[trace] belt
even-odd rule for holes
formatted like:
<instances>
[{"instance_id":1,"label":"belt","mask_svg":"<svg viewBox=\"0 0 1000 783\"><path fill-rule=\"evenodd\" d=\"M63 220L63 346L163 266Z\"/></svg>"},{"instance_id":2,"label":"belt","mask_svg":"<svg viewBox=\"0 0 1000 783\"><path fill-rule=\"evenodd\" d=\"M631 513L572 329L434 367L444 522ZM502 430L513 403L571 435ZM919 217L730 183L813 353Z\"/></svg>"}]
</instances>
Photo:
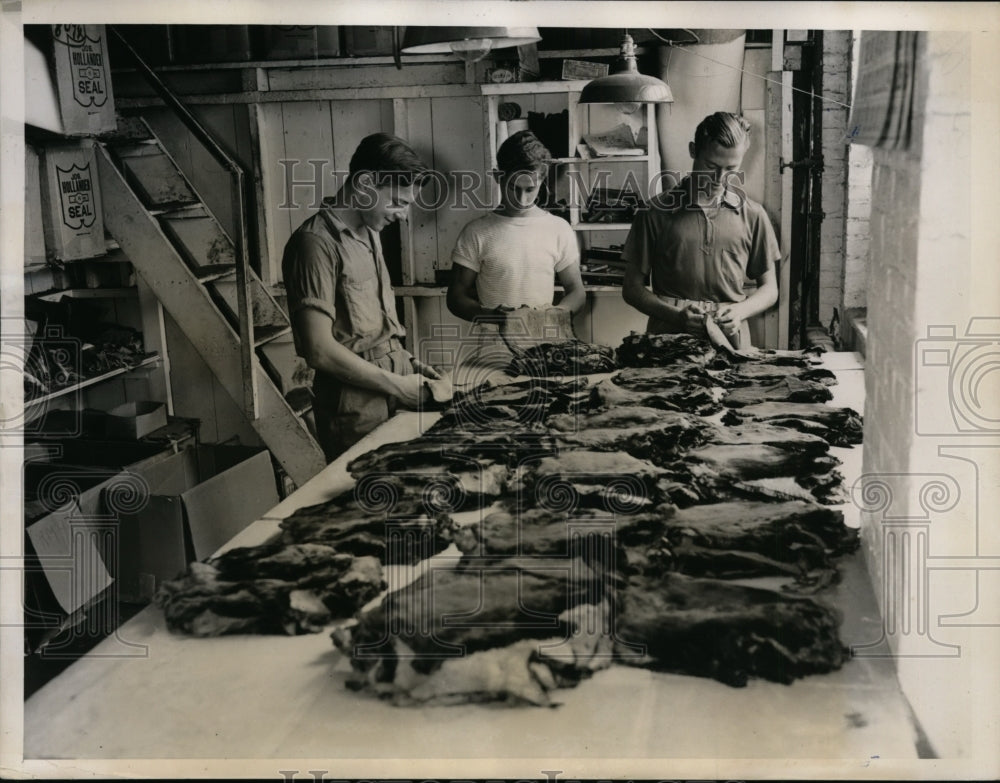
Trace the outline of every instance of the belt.
<instances>
[{"instance_id":1,"label":"belt","mask_svg":"<svg viewBox=\"0 0 1000 783\"><path fill-rule=\"evenodd\" d=\"M719 308L729 303L723 303L714 301L696 300L657 295L659 299L668 304L679 308L683 308L689 305L696 305L702 308L704 311L712 313L717 312Z\"/></svg>"},{"instance_id":2,"label":"belt","mask_svg":"<svg viewBox=\"0 0 1000 783\"><path fill-rule=\"evenodd\" d=\"M359 352L360 356L369 361L374 361L384 357L396 351L403 350L403 346L399 339L393 336L387 340L377 345Z\"/></svg>"}]
</instances>

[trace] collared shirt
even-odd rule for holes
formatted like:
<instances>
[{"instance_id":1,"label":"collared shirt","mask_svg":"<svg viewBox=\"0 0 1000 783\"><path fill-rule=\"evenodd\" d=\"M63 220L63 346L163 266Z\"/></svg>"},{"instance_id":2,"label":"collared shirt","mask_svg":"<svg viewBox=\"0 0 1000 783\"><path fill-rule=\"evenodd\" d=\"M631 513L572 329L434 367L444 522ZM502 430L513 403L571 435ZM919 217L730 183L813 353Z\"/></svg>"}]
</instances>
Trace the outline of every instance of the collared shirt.
<instances>
[{"instance_id":1,"label":"collared shirt","mask_svg":"<svg viewBox=\"0 0 1000 783\"><path fill-rule=\"evenodd\" d=\"M697 205L692 195L690 178L686 178L674 188L653 198L648 207L637 214L623 249L623 259L639 263L644 274L651 274L652 290L659 296L719 302L738 302L745 299L744 286L746 279L757 280L766 272L770 263L780 261L780 249L770 221L762 206L735 189L727 187L719 207L707 210Z\"/></svg>"},{"instance_id":2,"label":"collared shirt","mask_svg":"<svg viewBox=\"0 0 1000 783\"><path fill-rule=\"evenodd\" d=\"M347 226L327 201L319 212L302 223L286 243L282 264L283 280L287 295L289 312L292 317L302 309L313 308L331 317L333 338L354 352L360 354L387 341L392 336L402 337L406 334L396 315L394 293L377 233L366 227L357 231ZM299 336L293 328L296 349L301 353Z\"/></svg>"}]
</instances>

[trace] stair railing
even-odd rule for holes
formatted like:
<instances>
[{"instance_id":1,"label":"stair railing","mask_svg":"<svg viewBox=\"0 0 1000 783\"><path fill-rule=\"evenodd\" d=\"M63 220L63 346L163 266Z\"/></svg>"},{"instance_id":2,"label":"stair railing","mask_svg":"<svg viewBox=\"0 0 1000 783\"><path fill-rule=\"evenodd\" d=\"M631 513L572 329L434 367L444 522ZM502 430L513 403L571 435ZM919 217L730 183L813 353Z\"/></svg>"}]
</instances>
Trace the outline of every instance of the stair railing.
<instances>
[{"instance_id":1,"label":"stair railing","mask_svg":"<svg viewBox=\"0 0 1000 783\"><path fill-rule=\"evenodd\" d=\"M250 422L259 418L256 376L254 369L255 347L254 329L251 299L246 203L244 186L245 176L242 167L226 152L212 133L194 115L153 70L114 26L108 26L110 32L133 61L137 70L164 102L178 117L205 148L230 175L232 197L236 222L236 234L233 238L236 252L236 285L241 353L242 376L244 381L244 411Z\"/></svg>"}]
</instances>

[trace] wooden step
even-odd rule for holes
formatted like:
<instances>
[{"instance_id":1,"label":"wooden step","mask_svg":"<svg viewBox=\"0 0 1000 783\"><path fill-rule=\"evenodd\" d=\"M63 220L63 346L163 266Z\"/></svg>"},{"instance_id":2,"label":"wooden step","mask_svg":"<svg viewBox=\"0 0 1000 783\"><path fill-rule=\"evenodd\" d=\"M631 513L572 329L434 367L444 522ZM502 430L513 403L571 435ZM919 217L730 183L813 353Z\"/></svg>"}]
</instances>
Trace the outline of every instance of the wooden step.
<instances>
[{"instance_id":1,"label":"wooden step","mask_svg":"<svg viewBox=\"0 0 1000 783\"><path fill-rule=\"evenodd\" d=\"M280 326L282 325L268 325L254 328L254 339L255 347L259 348L283 336L291 333L291 329L290 325Z\"/></svg>"},{"instance_id":2,"label":"wooden step","mask_svg":"<svg viewBox=\"0 0 1000 783\"><path fill-rule=\"evenodd\" d=\"M160 216L160 223L193 269L207 265L236 264L235 249L231 240L212 217L198 213L198 209L174 211Z\"/></svg>"},{"instance_id":3,"label":"wooden step","mask_svg":"<svg viewBox=\"0 0 1000 783\"><path fill-rule=\"evenodd\" d=\"M292 335L289 334L263 345L257 352L261 365L283 394L287 394L292 390L298 387L311 385L314 372L297 353Z\"/></svg>"},{"instance_id":4,"label":"wooden step","mask_svg":"<svg viewBox=\"0 0 1000 783\"><path fill-rule=\"evenodd\" d=\"M231 276L235 279L236 269L235 264L217 264L213 265L206 265L196 268L194 272L200 282L206 283Z\"/></svg>"},{"instance_id":5,"label":"wooden step","mask_svg":"<svg viewBox=\"0 0 1000 783\"><path fill-rule=\"evenodd\" d=\"M285 400L291 407L297 416L302 416L313 409L313 395L311 391L308 387L300 386L290 390L285 395Z\"/></svg>"},{"instance_id":6,"label":"wooden step","mask_svg":"<svg viewBox=\"0 0 1000 783\"><path fill-rule=\"evenodd\" d=\"M134 116L128 116L117 114L116 119L117 126L115 130L98 136L99 141L111 146L125 145L143 141L150 140L156 143L155 137L148 125L142 117Z\"/></svg>"},{"instance_id":7,"label":"wooden step","mask_svg":"<svg viewBox=\"0 0 1000 783\"><path fill-rule=\"evenodd\" d=\"M112 148L115 158L119 163L125 160L136 157L147 157L164 155L165 151L161 144L155 139L144 140L131 142L121 144Z\"/></svg>"},{"instance_id":8,"label":"wooden step","mask_svg":"<svg viewBox=\"0 0 1000 783\"><path fill-rule=\"evenodd\" d=\"M290 320L269 295L259 279L254 276L250 281L250 297L255 331L273 327L290 328ZM237 286L235 276L219 278L208 283L209 290L214 292L229 320L235 326L239 324L238 315Z\"/></svg>"},{"instance_id":9,"label":"wooden step","mask_svg":"<svg viewBox=\"0 0 1000 783\"><path fill-rule=\"evenodd\" d=\"M167 155L162 154L133 156L122 159L122 164L128 181L145 205L153 209L195 204L199 203L198 198L184 177Z\"/></svg>"}]
</instances>

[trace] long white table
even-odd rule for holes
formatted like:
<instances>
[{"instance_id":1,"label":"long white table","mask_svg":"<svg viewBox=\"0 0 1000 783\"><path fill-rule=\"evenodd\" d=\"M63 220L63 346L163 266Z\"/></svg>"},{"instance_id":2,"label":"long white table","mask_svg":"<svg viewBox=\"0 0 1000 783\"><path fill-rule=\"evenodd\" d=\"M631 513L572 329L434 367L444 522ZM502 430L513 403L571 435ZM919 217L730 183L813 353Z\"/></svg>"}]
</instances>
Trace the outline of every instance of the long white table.
<instances>
[{"instance_id":1,"label":"long white table","mask_svg":"<svg viewBox=\"0 0 1000 783\"><path fill-rule=\"evenodd\" d=\"M559 708L502 708L478 705L401 709L344 687L349 661L334 648L326 633L293 637L237 636L201 640L169 633L159 610L150 606L120 628L117 638L108 639L34 694L24 706L24 758L76 759L75 768L98 768L85 759L323 759L313 767L254 762L255 773L278 777L278 770L327 769L330 777L372 774L401 776L442 774L429 760L462 760L458 776L510 774L544 777L540 769L561 769L564 776L627 775L664 776L654 760L672 759L671 775L695 775L682 759L717 759L703 777L732 776L746 768L773 775L777 759L826 760L824 770L834 773L836 760L859 765L871 759L914 759L916 736L890 660L866 658L850 660L839 672L802 679L789 686L756 680L739 690L708 679L658 673L616 665L573 688L556 692ZM231 541L226 547L260 543L278 531L278 522L298 508L327 500L353 485L345 467L351 458L383 443L412 438L432 421L424 415L406 412L393 418ZM823 596L843 609L842 640L850 646L878 640L881 623L860 554L844 560L842 582ZM863 369L856 354L828 354L823 363L838 374L832 404L864 408ZM835 449L848 489L861 474L861 448ZM224 774L244 774L246 766L230 760ZM849 504L844 511L856 525L857 513Z\"/></svg>"}]
</instances>

